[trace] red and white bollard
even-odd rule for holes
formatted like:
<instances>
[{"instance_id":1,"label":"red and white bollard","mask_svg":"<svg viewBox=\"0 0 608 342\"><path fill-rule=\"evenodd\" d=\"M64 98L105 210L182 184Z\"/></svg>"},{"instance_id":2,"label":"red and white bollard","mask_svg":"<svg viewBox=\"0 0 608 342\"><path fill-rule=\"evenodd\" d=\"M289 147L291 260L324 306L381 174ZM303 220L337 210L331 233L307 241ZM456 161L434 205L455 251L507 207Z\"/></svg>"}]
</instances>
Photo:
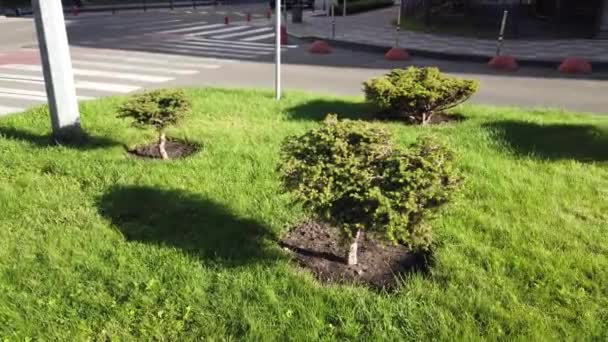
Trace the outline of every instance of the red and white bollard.
<instances>
[{"instance_id":1,"label":"red and white bollard","mask_svg":"<svg viewBox=\"0 0 608 342\"><path fill-rule=\"evenodd\" d=\"M227 16L225 16L224 21L225 25L229 25L229 17Z\"/></svg>"},{"instance_id":2,"label":"red and white bollard","mask_svg":"<svg viewBox=\"0 0 608 342\"><path fill-rule=\"evenodd\" d=\"M250 23L251 21L251 14L249 13L247 13L246 18L247 23Z\"/></svg>"}]
</instances>

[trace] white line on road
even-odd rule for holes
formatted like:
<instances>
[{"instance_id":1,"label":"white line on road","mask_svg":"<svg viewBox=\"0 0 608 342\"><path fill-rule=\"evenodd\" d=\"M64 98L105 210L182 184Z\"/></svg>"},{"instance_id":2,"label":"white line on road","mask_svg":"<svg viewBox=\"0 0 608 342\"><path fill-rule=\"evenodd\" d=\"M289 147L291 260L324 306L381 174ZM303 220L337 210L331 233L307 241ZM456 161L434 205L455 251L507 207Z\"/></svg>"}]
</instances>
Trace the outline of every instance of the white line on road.
<instances>
[{"instance_id":1,"label":"white line on road","mask_svg":"<svg viewBox=\"0 0 608 342\"><path fill-rule=\"evenodd\" d=\"M203 62L221 62L221 60L213 59L203 59L201 58L196 60L192 59L187 59L193 63L183 63L174 61L174 60L158 58L158 56L145 57L130 57L118 55L104 55L89 53L74 53L73 58L96 58L104 60L117 60L125 62L139 62L147 64L160 65L166 65L176 67L207 69L218 69L220 66L216 64L206 64Z\"/></svg>"},{"instance_id":2,"label":"white line on road","mask_svg":"<svg viewBox=\"0 0 608 342\"><path fill-rule=\"evenodd\" d=\"M221 52L226 52L232 54L238 54L242 53L245 55L267 55L272 53L272 51L258 51L252 50L244 51L238 48L233 48L225 46L214 46L211 44L200 43L180 42L167 42L174 46L185 48L189 48L194 51L198 51L204 53L212 51Z\"/></svg>"},{"instance_id":3,"label":"white line on road","mask_svg":"<svg viewBox=\"0 0 608 342\"><path fill-rule=\"evenodd\" d=\"M186 36L205 36L213 34L220 33L236 31L250 28L247 26L234 26L236 27L231 27L220 29L207 31L203 31L192 33L186 34Z\"/></svg>"},{"instance_id":4,"label":"white line on road","mask_svg":"<svg viewBox=\"0 0 608 342\"><path fill-rule=\"evenodd\" d=\"M0 88L0 96L6 98L27 99L37 101L46 101L46 91L39 91L20 89L4 88ZM83 96L78 96L78 99L83 100L89 100L94 99L93 97Z\"/></svg>"},{"instance_id":5,"label":"white line on road","mask_svg":"<svg viewBox=\"0 0 608 342\"><path fill-rule=\"evenodd\" d=\"M128 93L140 89L140 87L136 86L120 84L83 81L75 80L75 87L78 89L92 90L119 93ZM44 81L43 77L39 76L20 75L14 74L0 73L0 82L44 85Z\"/></svg>"},{"instance_id":6,"label":"white line on road","mask_svg":"<svg viewBox=\"0 0 608 342\"><path fill-rule=\"evenodd\" d=\"M262 40L271 38L275 37L275 33L274 32L268 34L255 36L242 39L241 40L243 41L250 42Z\"/></svg>"},{"instance_id":7,"label":"white line on road","mask_svg":"<svg viewBox=\"0 0 608 342\"><path fill-rule=\"evenodd\" d=\"M107 78L111 78L133 80L137 81L157 83L166 82L174 79L175 78L139 74L116 72L103 71L99 70L82 69L74 68L73 71L75 75L82 76L87 76ZM37 65L9 64L5 65L0 65L0 68L15 70L34 71L42 72L41 66Z\"/></svg>"},{"instance_id":8,"label":"white line on road","mask_svg":"<svg viewBox=\"0 0 608 342\"><path fill-rule=\"evenodd\" d=\"M211 25L195 26L190 26L185 28L162 31L157 32L159 33L163 33L167 34L194 31L202 29L206 29L218 27L222 26L226 26L223 24L209 24Z\"/></svg>"},{"instance_id":9,"label":"white line on road","mask_svg":"<svg viewBox=\"0 0 608 342\"><path fill-rule=\"evenodd\" d=\"M80 65L85 66L106 68L131 70L138 71L144 71L173 74L184 75L194 75L200 72L196 70L178 69L161 68L157 67L138 66L129 64L108 63L102 62L89 61L77 60L72 60L73 65Z\"/></svg>"},{"instance_id":10,"label":"white line on road","mask_svg":"<svg viewBox=\"0 0 608 342\"><path fill-rule=\"evenodd\" d=\"M236 41L231 41L231 44L235 46L248 46L269 47L274 48L275 44L273 43L269 43L249 42L245 42L242 40L234 40ZM217 40L215 40L201 37L197 37L193 36L192 37L188 37L186 38L190 41L213 42ZM283 48L297 48L297 45L284 45ZM273 35L274 37L274 32Z\"/></svg>"},{"instance_id":11,"label":"white line on road","mask_svg":"<svg viewBox=\"0 0 608 342\"><path fill-rule=\"evenodd\" d=\"M210 56L214 56L218 58L231 58L230 62L239 62L239 59L250 59L258 57L258 55L250 55L246 54L225 52L209 51L197 49L192 49L192 47L186 45L178 44L163 43L157 44L150 43L147 48L152 50L170 53L180 53L193 55Z\"/></svg>"},{"instance_id":12,"label":"white line on road","mask_svg":"<svg viewBox=\"0 0 608 342\"><path fill-rule=\"evenodd\" d=\"M242 50L249 50L258 51L266 53L273 52L275 48L271 47L245 46L241 46L232 44L232 42L222 41L207 41L203 42L201 41L179 40L170 41L170 42L181 43L187 44L195 46L209 46L222 47L227 49L239 51ZM284 51L287 50L283 48Z\"/></svg>"},{"instance_id":13,"label":"white line on road","mask_svg":"<svg viewBox=\"0 0 608 342\"><path fill-rule=\"evenodd\" d=\"M270 27L262 27L262 28L251 30L244 32L240 32L215 36L211 38L218 39L223 39L237 37L246 35L251 34L269 31L273 29ZM274 37L274 33L270 36Z\"/></svg>"}]
</instances>

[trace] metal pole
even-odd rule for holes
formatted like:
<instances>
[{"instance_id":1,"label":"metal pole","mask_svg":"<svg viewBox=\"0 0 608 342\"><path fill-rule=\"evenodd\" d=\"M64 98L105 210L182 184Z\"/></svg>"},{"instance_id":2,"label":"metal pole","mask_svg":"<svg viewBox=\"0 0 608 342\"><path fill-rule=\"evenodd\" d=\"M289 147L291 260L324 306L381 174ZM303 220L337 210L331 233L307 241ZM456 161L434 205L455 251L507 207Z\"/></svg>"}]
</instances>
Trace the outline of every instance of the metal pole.
<instances>
[{"instance_id":1,"label":"metal pole","mask_svg":"<svg viewBox=\"0 0 608 342\"><path fill-rule=\"evenodd\" d=\"M332 0L331 7L331 14L332 32L332 39L335 39L336 28L335 15L335 8L333 0Z\"/></svg>"},{"instance_id":2,"label":"metal pole","mask_svg":"<svg viewBox=\"0 0 608 342\"><path fill-rule=\"evenodd\" d=\"M172 0L170 0L170 8L172 12L174 9L174 1Z\"/></svg>"},{"instance_id":3,"label":"metal pole","mask_svg":"<svg viewBox=\"0 0 608 342\"><path fill-rule=\"evenodd\" d=\"M342 16L345 17L346 17L347 13L347 0L343 0L343 12Z\"/></svg>"},{"instance_id":4,"label":"metal pole","mask_svg":"<svg viewBox=\"0 0 608 342\"><path fill-rule=\"evenodd\" d=\"M82 137L82 131L80 123L80 117L76 93L70 53L62 5L61 1L33 0L32 4L35 20L39 48L53 132L54 138L57 142L69 142Z\"/></svg>"},{"instance_id":5,"label":"metal pole","mask_svg":"<svg viewBox=\"0 0 608 342\"><path fill-rule=\"evenodd\" d=\"M116 7L115 9L116 4L116 0L113 0L112 3L112 14L116 14Z\"/></svg>"},{"instance_id":6,"label":"metal pole","mask_svg":"<svg viewBox=\"0 0 608 342\"><path fill-rule=\"evenodd\" d=\"M397 22L396 29L395 47L398 48L399 46L399 38L402 14L401 5L398 10ZM403 1L405 0L401 0Z\"/></svg>"},{"instance_id":7,"label":"metal pole","mask_svg":"<svg viewBox=\"0 0 608 342\"><path fill-rule=\"evenodd\" d=\"M498 39L496 55L500 56L504 38L504 33L508 16L508 12L506 9L503 13L502 21Z\"/></svg>"},{"instance_id":8,"label":"metal pole","mask_svg":"<svg viewBox=\"0 0 608 342\"><path fill-rule=\"evenodd\" d=\"M193 9L197 10L196 9L196 4L195 0L192 0L192 5Z\"/></svg>"},{"instance_id":9,"label":"metal pole","mask_svg":"<svg viewBox=\"0 0 608 342\"><path fill-rule=\"evenodd\" d=\"M145 13L147 10L147 1L145 0L143 0L143 9Z\"/></svg>"},{"instance_id":10,"label":"metal pole","mask_svg":"<svg viewBox=\"0 0 608 342\"><path fill-rule=\"evenodd\" d=\"M281 99L281 4L282 0L275 0L275 17L276 22L275 33L275 70L275 97L277 101Z\"/></svg>"}]
</instances>

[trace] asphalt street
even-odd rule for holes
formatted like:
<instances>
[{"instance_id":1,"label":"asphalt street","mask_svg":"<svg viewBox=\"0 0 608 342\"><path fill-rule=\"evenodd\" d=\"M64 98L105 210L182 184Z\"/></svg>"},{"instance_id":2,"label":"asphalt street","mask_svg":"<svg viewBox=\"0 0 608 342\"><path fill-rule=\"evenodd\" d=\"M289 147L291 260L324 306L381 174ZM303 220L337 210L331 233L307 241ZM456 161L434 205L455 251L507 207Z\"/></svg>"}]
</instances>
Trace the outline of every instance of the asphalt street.
<instances>
[{"instance_id":1,"label":"asphalt street","mask_svg":"<svg viewBox=\"0 0 608 342\"><path fill-rule=\"evenodd\" d=\"M115 15L108 13L83 14L77 17L66 16L79 97L83 100L151 88L174 86L204 86L273 88L274 78L274 54L272 21L266 18L267 4L248 4L244 5L209 7L187 10L125 11ZM481 84L480 91L471 101L482 104L556 108L593 113L607 113L608 73L597 73L583 77L567 77L550 68L523 68L514 74L491 71L485 64L414 58L407 62L391 62L384 60L382 54L337 48L331 55L314 55L307 52L308 42L291 39L283 49L283 77L285 90L298 90L328 94L361 96L362 82L394 68L412 65L435 66L451 74L479 80ZM0 114L22 109L45 101L44 89L36 53L36 42L32 19L0 18ZM226 26L225 17L231 20ZM248 15L253 22L246 22Z\"/></svg>"}]
</instances>

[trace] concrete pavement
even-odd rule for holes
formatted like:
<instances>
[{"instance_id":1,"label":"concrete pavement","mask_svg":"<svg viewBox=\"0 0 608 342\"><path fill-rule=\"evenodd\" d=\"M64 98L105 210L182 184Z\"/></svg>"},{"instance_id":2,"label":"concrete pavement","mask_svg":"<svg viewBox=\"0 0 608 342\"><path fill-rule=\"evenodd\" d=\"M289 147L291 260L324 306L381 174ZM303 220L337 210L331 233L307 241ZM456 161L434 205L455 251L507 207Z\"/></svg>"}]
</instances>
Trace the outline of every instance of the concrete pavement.
<instances>
[{"instance_id":1,"label":"concrete pavement","mask_svg":"<svg viewBox=\"0 0 608 342\"><path fill-rule=\"evenodd\" d=\"M246 10L238 6L219 9L202 9L196 13L187 13L183 11L128 14L70 18L68 25L79 95L85 99L137 91L142 89L172 86L258 87L273 89L273 34L268 19L259 18L265 9L264 5ZM291 39L289 47L284 47L284 89L299 90L329 94L362 96L361 83L369 78L383 74L393 68L411 65L436 66L451 74L481 80L481 91L471 100L477 103L516 106L552 107L585 112L607 113L604 97L608 90L608 74L600 73L587 77L566 77L549 68L524 68L515 74L502 74L488 69L484 64L416 58L408 62L388 62L379 54L338 48L331 56L310 55L306 50L307 42ZM4 55L0 57L0 107L5 107L5 112L45 102L38 63L31 50L2 46ZM259 15L255 26L243 22L223 25L224 16L230 14L237 18L239 13L245 16L248 11ZM13 38L2 27L5 23L0 22L0 42L9 41L11 46L31 46L29 39ZM21 20L17 26L6 26L26 31L33 23Z\"/></svg>"},{"instance_id":2,"label":"concrete pavement","mask_svg":"<svg viewBox=\"0 0 608 342\"><path fill-rule=\"evenodd\" d=\"M397 17L399 6L372 11L346 17L336 16L336 36L332 37L331 18L317 13L306 13L303 24L293 24L290 28L290 33L301 38L306 37L337 40L342 42L358 44L379 48L385 51L394 46L397 36L397 32L392 24ZM586 58L608 69L608 40L590 39L506 39L503 46L503 54L515 56L520 62L543 64L555 64L561 62L564 58L574 56ZM401 30L398 34L400 46L418 54L426 56L441 56L471 60L476 59L486 62L496 54L497 39L488 39L454 36L449 35Z\"/></svg>"}]
</instances>

